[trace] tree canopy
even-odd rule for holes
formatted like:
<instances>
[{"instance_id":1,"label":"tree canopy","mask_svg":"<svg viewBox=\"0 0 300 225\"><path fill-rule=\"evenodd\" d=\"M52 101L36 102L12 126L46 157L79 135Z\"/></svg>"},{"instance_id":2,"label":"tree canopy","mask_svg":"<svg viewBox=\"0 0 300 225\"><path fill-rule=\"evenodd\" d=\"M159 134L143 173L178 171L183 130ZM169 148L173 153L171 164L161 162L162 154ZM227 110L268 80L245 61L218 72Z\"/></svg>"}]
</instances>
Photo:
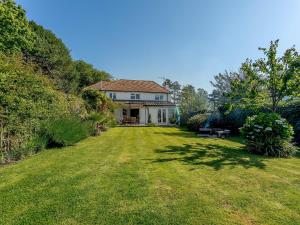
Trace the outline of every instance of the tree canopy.
<instances>
[{"instance_id":1,"label":"tree canopy","mask_svg":"<svg viewBox=\"0 0 300 225\"><path fill-rule=\"evenodd\" d=\"M15 2L11 0L0 0L0 51L8 53L22 52L26 52L31 50L33 46L34 38L34 34L31 30L25 12L21 7L22 6L17 6Z\"/></svg>"}]
</instances>

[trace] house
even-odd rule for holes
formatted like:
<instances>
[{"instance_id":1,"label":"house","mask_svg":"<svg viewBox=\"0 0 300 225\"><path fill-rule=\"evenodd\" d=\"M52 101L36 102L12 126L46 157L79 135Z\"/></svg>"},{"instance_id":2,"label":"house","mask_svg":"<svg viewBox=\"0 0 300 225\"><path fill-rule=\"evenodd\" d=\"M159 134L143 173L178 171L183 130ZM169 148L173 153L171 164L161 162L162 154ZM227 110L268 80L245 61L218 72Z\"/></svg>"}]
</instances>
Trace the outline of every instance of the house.
<instances>
[{"instance_id":1,"label":"house","mask_svg":"<svg viewBox=\"0 0 300 225\"><path fill-rule=\"evenodd\" d=\"M98 82L90 87L95 88L106 93L107 96L117 103L118 107L114 111L117 122L125 124L129 123L136 124L143 124L154 123L160 125L169 125L175 122L176 112L176 105L171 102L170 91L153 81L139 80L131 80L119 79L121 80L105 81Z\"/></svg>"}]
</instances>

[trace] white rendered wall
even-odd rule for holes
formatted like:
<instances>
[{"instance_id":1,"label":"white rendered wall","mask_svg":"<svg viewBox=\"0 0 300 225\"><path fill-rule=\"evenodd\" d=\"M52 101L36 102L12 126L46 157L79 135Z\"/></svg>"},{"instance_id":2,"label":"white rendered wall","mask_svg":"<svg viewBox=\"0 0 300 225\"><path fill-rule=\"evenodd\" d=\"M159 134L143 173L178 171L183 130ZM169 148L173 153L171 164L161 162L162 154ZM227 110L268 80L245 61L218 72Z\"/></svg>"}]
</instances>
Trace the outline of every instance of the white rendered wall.
<instances>
[{"instance_id":1,"label":"white rendered wall","mask_svg":"<svg viewBox=\"0 0 300 225\"><path fill-rule=\"evenodd\" d=\"M115 93L116 95L116 99L114 100L134 100L132 99L131 98L131 94L140 94L140 99L137 100L154 101L155 101L155 96L158 95L162 95L163 97L163 99L158 101L166 101L170 100L170 97L166 97L169 95L165 93L153 93L135 92L119 92L107 91L106 94L109 98L110 93Z\"/></svg>"},{"instance_id":2,"label":"white rendered wall","mask_svg":"<svg viewBox=\"0 0 300 225\"><path fill-rule=\"evenodd\" d=\"M148 121L148 111L150 115L151 113L151 122L157 124L159 124L158 121L158 110L161 109L161 110L166 109L166 122L165 124L169 124L169 110L173 109L174 111L175 107L176 106L160 106L162 107L156 106L150 106L152 107L147 107L146 112L147 112L146 117L147 115L146 120L147 123ZM164 124L164 123L160 123L160 124Z\"/></svg>"}]
</instances>

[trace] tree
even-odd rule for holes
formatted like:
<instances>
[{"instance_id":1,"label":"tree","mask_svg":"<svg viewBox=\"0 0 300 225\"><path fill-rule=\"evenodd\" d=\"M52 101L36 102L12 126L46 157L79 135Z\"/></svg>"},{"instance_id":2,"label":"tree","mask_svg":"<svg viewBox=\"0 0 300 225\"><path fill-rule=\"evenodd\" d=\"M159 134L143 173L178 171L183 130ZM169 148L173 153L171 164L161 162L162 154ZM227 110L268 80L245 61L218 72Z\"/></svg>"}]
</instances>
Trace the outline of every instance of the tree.
<instances>
[{"instance_id":1,"label":"tree","mask_svg":"<svg viewBox=\"0 0 300 225\"><path fill-rule=\"evenodd\" d=\"M196 91L194 87L191 85L185 85L187 86L183 86L181 93L180 105L180 109L183 120L187 120L190 115L197 112L201 111L205 111L207 108L207 102L208 96L207 92L203 89L200 88Z\"/></svg>"},{"instance_id":2,"label":"tree","mask_svg":"<svg viewBox=\"0 0 300 225\"><path fill-rule=\"evenodd\" d=\"M53 79L57 87L67 93L73 93L77 90L78 84L78 75L74 66L73 65L69 50L62 41L61 39L57 38L55 34L32 21L29 23L32 31L35 35L35 39L31 51L26 54L25 55L27 61L31 61L38 65L42 72L50 78Z\"/></svg>"},{"instance_id":3,"label":"tree","mask_svg":"<svg viewBox=\"0 0 300 225\"><path fill-rule=\"evenodd\" d=\"M34 35L30 29L28 21L26 17L25 12L21 7L22 6L17 6L15 2L11 0L0 0L0 51L7 53L24 52L28 51L32 48L34 39Z\"/></svg>"},{"instance_id":4,"label":"tree","mask_svg":"<svg viewBox=\"0 0 300 225\"><path fill-rule=\"evenodd\" d=\"M238 108L238 107L243 108L250 108L253 110L265 107L266 105L266 99L267 94L266 90L264 86L264 80L263 76L259 72L259 70L255 64L251 60L247 59L242 65L239 71L240 72L232 73L232 78L230 82L230 92L227 93L228 99L228 107L229 109L233 107Z\"/></svg>"},{"instance_id":5,"label":"tree","mask_svg":"<svg viewBox=\"0 0 300 225\"><path fill-rule=\"evenodd\" d=\"M293 97L299 89L299 82L298 84L298 88L294 85L297 85L297 81L299 78L299 67L297 70L296 66L299 58L298 53L294 47L287 49L284 53L282 57L277 57L278 45L279 40L271 41L269 48L259 48L264 54L267 57L256 61L256 65L263 78L271 100L271 107L272 111L276 112L279 104L284 100L282 99L289 97Z\"/></svg>"},{"instance_id":6,"label":"tree","mask_svg":"<svg viewBox=\"0 0 300 225\"><path fill-rule=\"evenodd\" d=\"M41 121L58 117L69 114L68 105L68 100L62 92L55 90L52 83L44 76L36 72L33 66L24 63L22 56L5 56L0 53L0 123L1 127L0 136L0 154L4 157L2 161L10 160L13 157L21 157L25 150L20 149L27 147L28 142L33 138L40 126Z\"/></svg>"},{"instance_id":7,"label":"tree","mask_svg":"<svg viewBox=\"0 0 300 225\"><path fill-rule=\"evenodd\" d=\"M107 111L113 108L113 104L114 105L111 99L107 97L105 93L104 93L99 90L91 88L85 88L82 93L82 97L86 104L87 109L90 111L99 112L103 111Z\"/></svg>"},{"instance_id":8,"label":"tree","mask_svg":"<svg viewBox=\"0 0 300 225\"><path fill-rule=\"evenodd\" d=\"M80 90L85 87L100 81L103 80L108 80L112 78L112 76L108 73L104 71L100 71L96 69L90 64L87 63L82 60L77 60L79 61L74 61L74 63L75 69L78 74L79 82L78 86L78 90Z\"/></svg>"},{"instance_id":9,"label":"tree","mask_svg":"<svg viewBox=\"0 0 300 225\"><path fill-rule=\"evenodd\" d=\"M229 106L233 107L250 108L253 110L264 108L268 108L275 112L277 111L279 105L286 102L286 100L299 96L300 90L299 84L300 78L300 61L298 53L294 47L287 49L281 58L277 56L278 40L274 41L271 41L269 48L259 48L267 58L262 58L255 61L248 59L244 62L238 72L222 75L215 77L216 81L213 85L216 88L214 94L210 96L212 100L218 100L220 97L219 92L222 96L226 96L226 100Z\"/></svg>"},{"instance_id":10,"label":"tree","mask_svg":"<svg viewBox=\"0 0 300 225\"><path fill-rule=\"evenodd\" d=\"M171 80L167 78L163 78L164 80L162 85L170 90L171 98L173 103L178 104L180 100L181 86L178 81L171 81Z\"/></svg>"},{"instance_id":11,"label":"tree","mask_svg":"<svg viewBox=\"0 0 300 225\"><path fill-rule=\"evenodd\" d=\"M231 84L235 74L231 72L226 71L223 73L219 73L218 75L214 76L215 81L212 81L210 82L214 89L208 98L211 105L212 105L213 111L217 110L219 107L223 106L229 102L229 93L231 93Z\"/></svg>"},{"instance_id":12,"label":"tree","mask_svg":"<svg viewBox=\"0 0 300 225\"><path fill-rule=\"evenodd\" d=\"M33 20L29 24L31 29L35 34L36 37L34 43L32 50L28 56L30 60L36 63L41 68L43 73L54 77L61 73L67 65L69 65L72 61L69 50L62 41L61 39L57 38L55 34L51 31L44 28L40 25L36 24Z\"/></svg>"}]
</instances>

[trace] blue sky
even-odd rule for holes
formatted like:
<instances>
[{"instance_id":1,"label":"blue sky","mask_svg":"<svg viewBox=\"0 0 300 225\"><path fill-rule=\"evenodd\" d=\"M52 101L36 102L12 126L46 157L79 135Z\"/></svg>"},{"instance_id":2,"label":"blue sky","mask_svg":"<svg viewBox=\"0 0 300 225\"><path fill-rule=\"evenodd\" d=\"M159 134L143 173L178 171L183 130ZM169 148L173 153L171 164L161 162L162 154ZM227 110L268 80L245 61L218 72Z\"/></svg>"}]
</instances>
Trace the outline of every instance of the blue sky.
<instances>
[{"instance_id":1,"label":"blue sky","mask_svg":"<svg viewBox=\"0 0 300 225\"><path fill-rule=\"evenodd\" d=\"M92 64L97 68L109 72L118 78L154 80L161 83L160 77L167 77L173 80L177 80L183 84L189 84L211 91L212 87L209 82L213 76L226 69L230 71L236 70L246 58L257 58L263 55L256 49L268 46L270 40L280 39L280 47L281 51L295 44L298 49L300 45L300 0L218 0L205 1L197 0L108 0L104 1L96 0L77 1L65 0L41 0L37 1L27 0L17 0L25 9L29 18L51 30L64 42L71 51L73 58L82 59Z\"/></svg>"}]
</instances>

